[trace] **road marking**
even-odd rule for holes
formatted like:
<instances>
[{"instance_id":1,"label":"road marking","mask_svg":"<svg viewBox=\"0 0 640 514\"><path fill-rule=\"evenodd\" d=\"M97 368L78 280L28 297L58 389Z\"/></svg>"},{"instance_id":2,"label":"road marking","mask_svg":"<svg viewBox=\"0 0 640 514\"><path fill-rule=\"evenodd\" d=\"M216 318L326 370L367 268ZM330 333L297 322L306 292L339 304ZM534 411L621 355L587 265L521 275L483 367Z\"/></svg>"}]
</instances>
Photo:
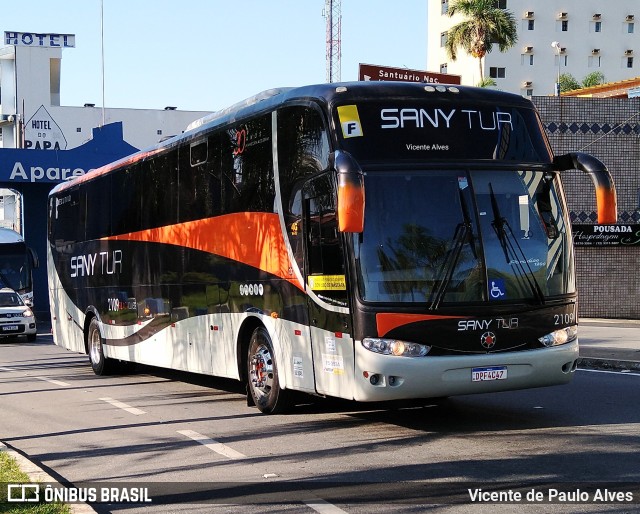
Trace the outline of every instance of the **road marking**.
<instances>
[{"instance_id":1,"label":"road marking","mask_svg":"<svg viewBox=\"0 0 640 514\"><path fill-rule=\"evenodd\" d=\"M32 377L39 380L48 382L53 384L56 385L64 387L70 387L71 384L61 381L44 377Z\"/></svg>"},{"instance_id":2,"label":"road marking","mask_svg":"<svg viewBox=\"0 0 640 514\"><path fill-rule=\"evenodd\" d=\"M233 449L228 446L208 437L191 430L183 430L177 432L201 444L213 451L232 460L244 459L248 458L245 455Z\"/></svg>"},{"instance_id":3,"label":"road marking","mask_svg":"<svg viewBox=\"0 0 640 514\"><path fill-rule=\"evenodd\" d=\"M137 408L129 406L129 405L119 401L113 399L108 397L100 398L100 400L108 403L115 407L122 409L130 413L135 415L139 415L146 414L146 412Z\"/></svg>"},{"instance_id":4,"label":"road marking","mask_svg":"<svg viewBox=\"0 0 640 514\"><path fill-rule=\"evenodd\" d=\"M340 514L342 513L347 514L345 511L334 505L322 499L318 498L313 500L305 500L304 503L309 507L317 512L321 514Z\"/></svg>"},{"instance_id":5,"label":"road marking","mask_svg":"<svg viewBox=\"0 0 640 514\"><path fill-rule=\"evenodd\" d=\"M640 373L635 373L628 370L619 370L615 371L609 370L604 370L590 369L578 368L578 371L582 371L596 373L617 374L631 376L640 376Z\"/></svg>"}]
</instances>

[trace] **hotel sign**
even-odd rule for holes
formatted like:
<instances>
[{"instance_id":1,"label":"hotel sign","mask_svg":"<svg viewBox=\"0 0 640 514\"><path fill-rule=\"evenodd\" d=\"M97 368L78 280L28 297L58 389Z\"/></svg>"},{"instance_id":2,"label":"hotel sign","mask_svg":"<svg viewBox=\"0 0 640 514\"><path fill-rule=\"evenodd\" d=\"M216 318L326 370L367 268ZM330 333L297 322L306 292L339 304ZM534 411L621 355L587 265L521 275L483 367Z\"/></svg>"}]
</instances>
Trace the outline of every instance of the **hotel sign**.
<instances>
[{"instance_id":1,"label":"hotel sign","mask_svg":"<svg viewBox=\"0 0 640 514\"><path fill-rule=\"evenodd\" d=\"M572 224L573 239L575 246L606 247L621 247L640 246L640 225L634 224L601 225L585 224Z\"/></svg>"},{"instance_id":2,"label":"hotel sign","mask_svg":"<svg viewBox=\"0 0 640 514\"><path fill-rule=\"evenodd\" d=\"M10 31L4 31L4 45L56 48L75 48L75 34L30 33L16 32Z\"/></svg>"}]
</instances>

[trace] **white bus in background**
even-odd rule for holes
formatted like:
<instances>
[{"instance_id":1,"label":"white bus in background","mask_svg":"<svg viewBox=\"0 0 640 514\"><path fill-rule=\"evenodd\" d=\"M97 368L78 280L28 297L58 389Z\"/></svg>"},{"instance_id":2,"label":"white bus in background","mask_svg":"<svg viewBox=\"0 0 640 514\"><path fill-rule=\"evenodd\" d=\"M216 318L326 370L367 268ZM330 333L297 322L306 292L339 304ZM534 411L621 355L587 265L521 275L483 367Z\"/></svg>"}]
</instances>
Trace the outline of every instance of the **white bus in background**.
<instances>
[{"instance_id":1,"label":"white bus in background","mask_svg":"<svg viewBox=\"0 0 640 514\"><path fill-rule=\"evenodd\" d=\"M26 305L33 306L33 283L32 270L38 267L38 257L34 250L27 246L22 235L8 228L0 228L0 287L10 288L20 294Z\"/></svg>"}]
</instances>

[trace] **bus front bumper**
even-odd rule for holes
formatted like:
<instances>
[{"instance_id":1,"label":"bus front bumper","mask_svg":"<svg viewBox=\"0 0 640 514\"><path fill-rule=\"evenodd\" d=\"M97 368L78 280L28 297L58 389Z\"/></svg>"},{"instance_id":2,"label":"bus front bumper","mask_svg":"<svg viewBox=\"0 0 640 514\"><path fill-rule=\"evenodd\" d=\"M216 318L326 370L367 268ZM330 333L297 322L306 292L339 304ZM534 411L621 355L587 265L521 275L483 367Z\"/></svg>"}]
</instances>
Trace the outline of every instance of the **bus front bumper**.
<instances>
[{"instance_id":1,"label":"bus front bumper","mask_svg":"<svg viewBox=\"0 0 640 514\"><path fill-rule=\"evenodd\" d=\"M489 354L423 357L414 358L383 355L365 349L360 343L356 341L355 378L355 390L354 399L358 401L379 401L441 397L522 389L569 383L577 366L578 352L578 340L563 345L549 348Z\"/></svg>"}]
</instances>

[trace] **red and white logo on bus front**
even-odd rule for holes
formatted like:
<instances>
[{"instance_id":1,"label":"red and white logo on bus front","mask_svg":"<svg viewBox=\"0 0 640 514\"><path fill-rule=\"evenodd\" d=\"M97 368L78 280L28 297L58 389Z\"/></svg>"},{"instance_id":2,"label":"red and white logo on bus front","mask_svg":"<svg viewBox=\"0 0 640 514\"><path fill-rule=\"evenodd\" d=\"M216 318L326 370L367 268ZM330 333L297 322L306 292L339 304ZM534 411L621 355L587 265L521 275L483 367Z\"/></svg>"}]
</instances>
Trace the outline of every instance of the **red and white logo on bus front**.
<instances>
[{"instance_id":1,"label":"red and white logo on bus front","mask_svg":"<svg viewBox=\"0 0 640 514\"><path fill-rule=\"evenodd\" d=\"M481 338L481 342L482 346L486 349L490 349L494 347L496 343L496 337L494 333L492 332L486 332L482 334Z\"/></svg>"}]
</instances>

